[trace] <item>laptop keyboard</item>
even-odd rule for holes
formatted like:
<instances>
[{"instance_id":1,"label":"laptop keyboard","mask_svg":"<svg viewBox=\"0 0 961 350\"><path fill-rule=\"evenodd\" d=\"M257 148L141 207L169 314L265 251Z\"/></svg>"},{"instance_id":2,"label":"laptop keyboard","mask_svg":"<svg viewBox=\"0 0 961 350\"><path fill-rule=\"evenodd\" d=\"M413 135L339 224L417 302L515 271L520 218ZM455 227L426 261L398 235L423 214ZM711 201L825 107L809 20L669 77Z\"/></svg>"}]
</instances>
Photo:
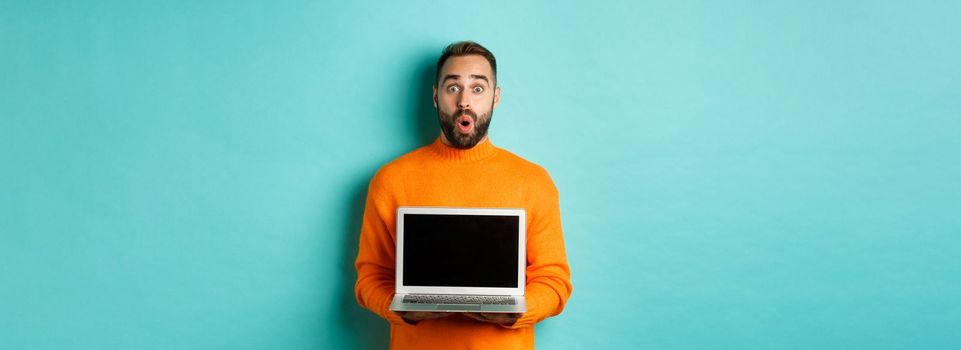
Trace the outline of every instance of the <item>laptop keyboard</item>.
<instances>
[{"instance_id":1,"label":"laptop keyboard","mask_svg":"<svg viewBox=\"0 0 961 350\"><path fill-rule=\"evenodd\" d=\"M515 305L515 298L508 296L487 296L465 295L406 295L403 300L404 303L439 304L477 304L500 305Z\"/></svg>"}]
</instances>

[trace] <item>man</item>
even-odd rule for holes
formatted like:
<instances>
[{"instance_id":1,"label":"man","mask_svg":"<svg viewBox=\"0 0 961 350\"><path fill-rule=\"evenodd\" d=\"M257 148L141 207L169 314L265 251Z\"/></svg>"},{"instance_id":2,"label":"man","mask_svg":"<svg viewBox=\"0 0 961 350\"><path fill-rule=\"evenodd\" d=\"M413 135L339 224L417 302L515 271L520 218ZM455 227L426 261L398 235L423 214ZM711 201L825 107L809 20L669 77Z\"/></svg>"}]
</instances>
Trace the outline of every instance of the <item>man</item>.
<instances>
[{"instance_id":1,"label":"man","mask_svg":"<svg viewBox=\"0 0 961 350\"><path fill-rule=\"evenodd\" d=\"M359 251L355 264L358 275L355 291L358 302L389 322L391 327L391 349L528 349L534 346L534 324L561 312L572 290L562 233L557 190L547 172L539 166L493 145L486 135L493 111L499 103L501 90L496 84L496 59L486 48L474 42L466 41L454 43L445 48L437 63L437 75L433 91L433 100L441 130L440 136L431 144L404 155L382 167L370 182L361 232ZM527 259L525 295L528 311L522 314L410 312L396 314L388 309L395 290L395 210L401 206L488 207L524 208L527 212Z\"/></svg>"}]
</instances>

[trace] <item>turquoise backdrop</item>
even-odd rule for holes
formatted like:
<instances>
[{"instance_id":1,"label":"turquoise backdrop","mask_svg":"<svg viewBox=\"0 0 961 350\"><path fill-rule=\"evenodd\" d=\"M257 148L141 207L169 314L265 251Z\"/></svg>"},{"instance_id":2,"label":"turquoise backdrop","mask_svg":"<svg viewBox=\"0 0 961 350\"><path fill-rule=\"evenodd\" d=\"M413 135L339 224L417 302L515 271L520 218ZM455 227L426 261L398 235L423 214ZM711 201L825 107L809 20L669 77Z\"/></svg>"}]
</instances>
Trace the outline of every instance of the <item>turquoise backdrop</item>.
<instances>
[{"instance_id":1,"label":"turquoise backdrop","mask_svg":"<svg viewBox=\"0 0 961 350\"><path fill-rule=\"evenodd\" d=\"M459 39L476 39L497 54L503 97L490 129L493 142L549 169L558 187L575 292L563 314L537 325L537 345L545 349L946 349L961 344L961 40L961 3L954 1L612 1L371 2L367 1L0 1L0 349L319 349L386 348L387 324L355 304L352 291L357 240L367 181L382 164L433 139L438 133L429 94L435 59L444 45Z\"/></svg>"}]
</instances>

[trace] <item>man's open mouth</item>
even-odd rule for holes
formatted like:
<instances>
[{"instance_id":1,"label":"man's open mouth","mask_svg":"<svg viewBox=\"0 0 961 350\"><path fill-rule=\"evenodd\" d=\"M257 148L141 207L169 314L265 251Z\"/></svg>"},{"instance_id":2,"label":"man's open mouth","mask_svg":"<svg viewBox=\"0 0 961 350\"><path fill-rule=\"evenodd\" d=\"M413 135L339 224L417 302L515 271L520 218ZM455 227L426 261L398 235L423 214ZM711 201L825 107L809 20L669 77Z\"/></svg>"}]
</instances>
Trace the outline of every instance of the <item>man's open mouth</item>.
<instances>
[{"instance_id":1,"label":"man's open mouth","mask_svg":"<svg viewBox=\"0 0 961 350\"><path fill-rule=\"evenodd\" d=\"M473 130L474 122L469 116L463 115L455 120L456 125L459 132L464 133L469 133Z\"/></svg>"}]
</instances>

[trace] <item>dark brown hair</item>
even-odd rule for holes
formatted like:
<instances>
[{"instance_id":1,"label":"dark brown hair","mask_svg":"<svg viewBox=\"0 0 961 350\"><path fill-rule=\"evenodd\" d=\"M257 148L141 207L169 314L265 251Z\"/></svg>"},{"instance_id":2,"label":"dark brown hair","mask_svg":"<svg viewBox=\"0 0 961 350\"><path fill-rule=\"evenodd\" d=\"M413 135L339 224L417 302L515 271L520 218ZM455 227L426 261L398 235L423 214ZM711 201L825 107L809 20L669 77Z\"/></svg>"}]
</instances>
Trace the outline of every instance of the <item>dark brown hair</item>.
<instances>
[{"instance_id":1,"label":"dark brown hair","mask_svg":"<svg viewBox=\"0 0 961 350\"><path fill-rule=\"evenodd\" d=\"M484 57L489 63L491 67L493 75L492 79L496 81L497 70L496 67L496 60L493 54L487 49L478 43L471 41L461 41L452 43L445 48L438 60L435 75L435 87L439 82L441 69L447 60L451 57L455 57L473 55L478 55Z\"/></svg>"}]
</instances>

